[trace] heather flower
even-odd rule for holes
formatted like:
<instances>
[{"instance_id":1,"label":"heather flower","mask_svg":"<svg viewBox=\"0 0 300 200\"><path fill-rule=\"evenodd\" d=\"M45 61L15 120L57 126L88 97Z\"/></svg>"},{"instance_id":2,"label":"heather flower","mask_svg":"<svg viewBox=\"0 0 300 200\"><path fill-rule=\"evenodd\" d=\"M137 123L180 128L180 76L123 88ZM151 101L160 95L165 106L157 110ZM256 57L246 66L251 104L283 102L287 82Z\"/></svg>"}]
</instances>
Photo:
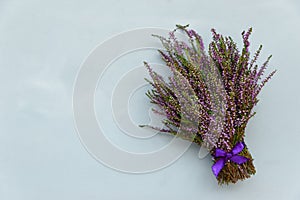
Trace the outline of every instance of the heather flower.
<instances>
[{"instance_id":1,"label":"heather flower","mask_svg":"<svg viewBox=\"0 0 300 200\"><path fill-rule=\"evenodd\" d=\"M159 50L160 55L173 74L165 81L162 76L153 71L151 67L145 61L145 65L148 70L152 80L147 80L153 88L146 93L152 103L157 105L160 110L154 110L155 112L165 116L163 123L166 127L160 131L178 136L184 139L194 142L207 148L210 152L213 158L213 171L220 184L226 183L232 183L248 178L255 173L255 168L253 164L253 159L244 141L245 131L248 122L256 113L252 110L258 101L257 96L263 87L275 73L274 71L264 78L263 77L271 56L267 60L260 68L256 63L262 49L261 45L252 58L250 58L249 45L249 37L252 31L252 27L246 32L242 32L243 46L241 53L238 49L236 44L231 37L225 37L212 28L212 41L209 45L208 53L205 51L203 42L201 36L187 26L177 25L176 29L170 33L168 38L155 35L162 43L164 50ZM188 37L188 43L178 40L174 33L179 30L183 31ZM155 129L159 128L151 127Z\"/></svg>"}]
</instances>

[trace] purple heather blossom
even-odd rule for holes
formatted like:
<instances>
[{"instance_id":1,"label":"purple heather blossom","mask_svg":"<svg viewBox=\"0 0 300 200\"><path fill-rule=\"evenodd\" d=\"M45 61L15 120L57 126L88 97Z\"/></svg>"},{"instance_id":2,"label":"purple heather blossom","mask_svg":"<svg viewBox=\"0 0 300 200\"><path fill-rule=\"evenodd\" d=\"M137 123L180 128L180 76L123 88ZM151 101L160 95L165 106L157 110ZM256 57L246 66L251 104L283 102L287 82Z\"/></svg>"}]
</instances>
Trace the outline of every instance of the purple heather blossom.
<instances>
[{"instance_id":1,"label":"purple heather blossom","mask_svg":"<svg viewBox=\"0 0 300 200\"><path fill-rule=\"evenodd\" d=\"M213 41L209 45L209 50L205 53L203 42L201 36L192 29L187 29L187 26L177 25L177 29L169 33L169 38L158 36L165 49L164 51L158 50L166 64L173 71L167 82L159 75L146 63L145 64L153 81L146 80L154 87L146 93L152 103L156 104L160 108L154 112L162 115L166 118L163 122L166 127L161 131L176 135L178 130L181 129L180 137L205 146L213 154L216 149L221 149L229 153L237 142L244 142L245 129L249 119L255 115L253 108L258 102L257 96L263 87L270 79L274 75L275 71L269 74L266 78L262 78L271 57L260 67L255 64L259 56L262 46L255 53L253 59L250 59L249 44L250 46L249 37L252 31L252 27L246 32L242 32L242 37L244 46L240 53L235 42L229 37L225 37L217 33L215 29L211 29ZM255 172L254 167L252 164L251 167L237 166L235 170L239 170L240 179L245 179ZM186 34L189 39L188 43L178 40L175 35L176 30L181 30ZM224 178L219 180L221 183L230 181L237 182L231 176L228 180ZM250 162L251 156L246 147L245 150ZM157 130L158 128L152 127Z\"/></svg>"}]
</instances>

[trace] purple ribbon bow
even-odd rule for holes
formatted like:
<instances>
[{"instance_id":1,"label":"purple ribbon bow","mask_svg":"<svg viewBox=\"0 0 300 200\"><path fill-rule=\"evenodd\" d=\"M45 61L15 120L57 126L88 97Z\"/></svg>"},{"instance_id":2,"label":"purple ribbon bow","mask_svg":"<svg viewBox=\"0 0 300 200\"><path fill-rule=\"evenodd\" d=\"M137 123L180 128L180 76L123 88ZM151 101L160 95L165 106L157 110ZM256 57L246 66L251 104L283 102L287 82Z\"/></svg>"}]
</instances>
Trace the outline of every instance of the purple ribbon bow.
<instances>
[{"instance_id":1,"label":"purple ribbon bow","mask_svg":"<svg viewBox=\"0 0 300 200\"><path fill-rule=\"evenodd\" d=\"M238 155L244 148L245 146L243 142L238 142L229 153L217 148L215 151L214 157L217 158L219 158L216 162L212 167L212 170L215 176L217 177L219 173L225 165L225 164L227 161L231 161L238 164L242 164L248 161L249 159L243 156Z\"/></svg>"}]
</instances>

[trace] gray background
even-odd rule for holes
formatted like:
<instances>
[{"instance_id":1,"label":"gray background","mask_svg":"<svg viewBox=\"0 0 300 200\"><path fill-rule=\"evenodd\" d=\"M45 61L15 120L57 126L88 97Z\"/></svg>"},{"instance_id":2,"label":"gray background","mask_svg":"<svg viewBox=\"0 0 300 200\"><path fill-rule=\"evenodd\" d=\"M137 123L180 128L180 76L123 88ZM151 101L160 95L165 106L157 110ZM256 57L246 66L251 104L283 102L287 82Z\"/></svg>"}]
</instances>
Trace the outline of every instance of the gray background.
<instances>
[{"instance_id":1,"label":"gray background","mask_svg":"<svg viewBox=\"0 0 300 200\"><path fill-rule=\"evenodd\" d=\"M80 0L68 1L54 0L50 1L30 0L0 0L0 7L0 179L0 199L9 200L64 199L157 199L258 199L300 199L299 181L300 175L299 146L300 140L299 115L299 58L300 4L297 0L233 1L207 1L191 0L179 2L170 0L150 1L116 1L86 1ZM200 33L207 44L211 37L209 31L213 26L220 32L231 36L241 44L240 35L241 31L251 26L255 29L251 40L252 50L256 49L260 43L264 44L262 62L271 52L273 56L270 66L278 70L277 74L260 95L261 100L256 108L258 114L251 121L247 129L247 138L248 145L255 159L257 174L248 180L237 184L223 187L218 186L210 170L211 164L209 157L199 161L197 156L199 149L195 144L175 163L169 167L154 173L135 175L117 172L100 164L89 155L82 146L75 132L72 113L72 94L73 84L81 63L96 45L117 33L139 27L158 27L172 29L176 23L189 24ZM120 137L112 136L117 141ZM116 63L115 67L122 65Z\"/></svg>"}]
</instances>

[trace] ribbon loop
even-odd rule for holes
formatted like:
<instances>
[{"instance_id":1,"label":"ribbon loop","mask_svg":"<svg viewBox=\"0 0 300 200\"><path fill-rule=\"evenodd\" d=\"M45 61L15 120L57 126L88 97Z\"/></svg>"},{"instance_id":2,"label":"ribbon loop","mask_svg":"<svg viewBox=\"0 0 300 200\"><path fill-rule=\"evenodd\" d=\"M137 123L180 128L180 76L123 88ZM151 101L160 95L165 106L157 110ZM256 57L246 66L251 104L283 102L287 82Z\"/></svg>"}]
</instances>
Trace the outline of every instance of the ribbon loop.
<instances>
[{"instance_id":1,"label":"ribbon loop","mask_svg":"<svg viewBox=\"0 0 300 200\"><path fill-rule=\"evenodd\" d=\"M239 153L243 150L245 146L243 142L238 142L233 148L231 152L235 155Z\"/></svg>"},{"instance_id":2,"label":"ribbon loop","mask_svg":"<svg viewBox=\"0 0 300 200\"><path fill-rule=\"evenodd\" d=\"M226 156L226 152L220 149L216 149L215 152L215 157L222 157Z\"/></svg>"}]
</instances>

